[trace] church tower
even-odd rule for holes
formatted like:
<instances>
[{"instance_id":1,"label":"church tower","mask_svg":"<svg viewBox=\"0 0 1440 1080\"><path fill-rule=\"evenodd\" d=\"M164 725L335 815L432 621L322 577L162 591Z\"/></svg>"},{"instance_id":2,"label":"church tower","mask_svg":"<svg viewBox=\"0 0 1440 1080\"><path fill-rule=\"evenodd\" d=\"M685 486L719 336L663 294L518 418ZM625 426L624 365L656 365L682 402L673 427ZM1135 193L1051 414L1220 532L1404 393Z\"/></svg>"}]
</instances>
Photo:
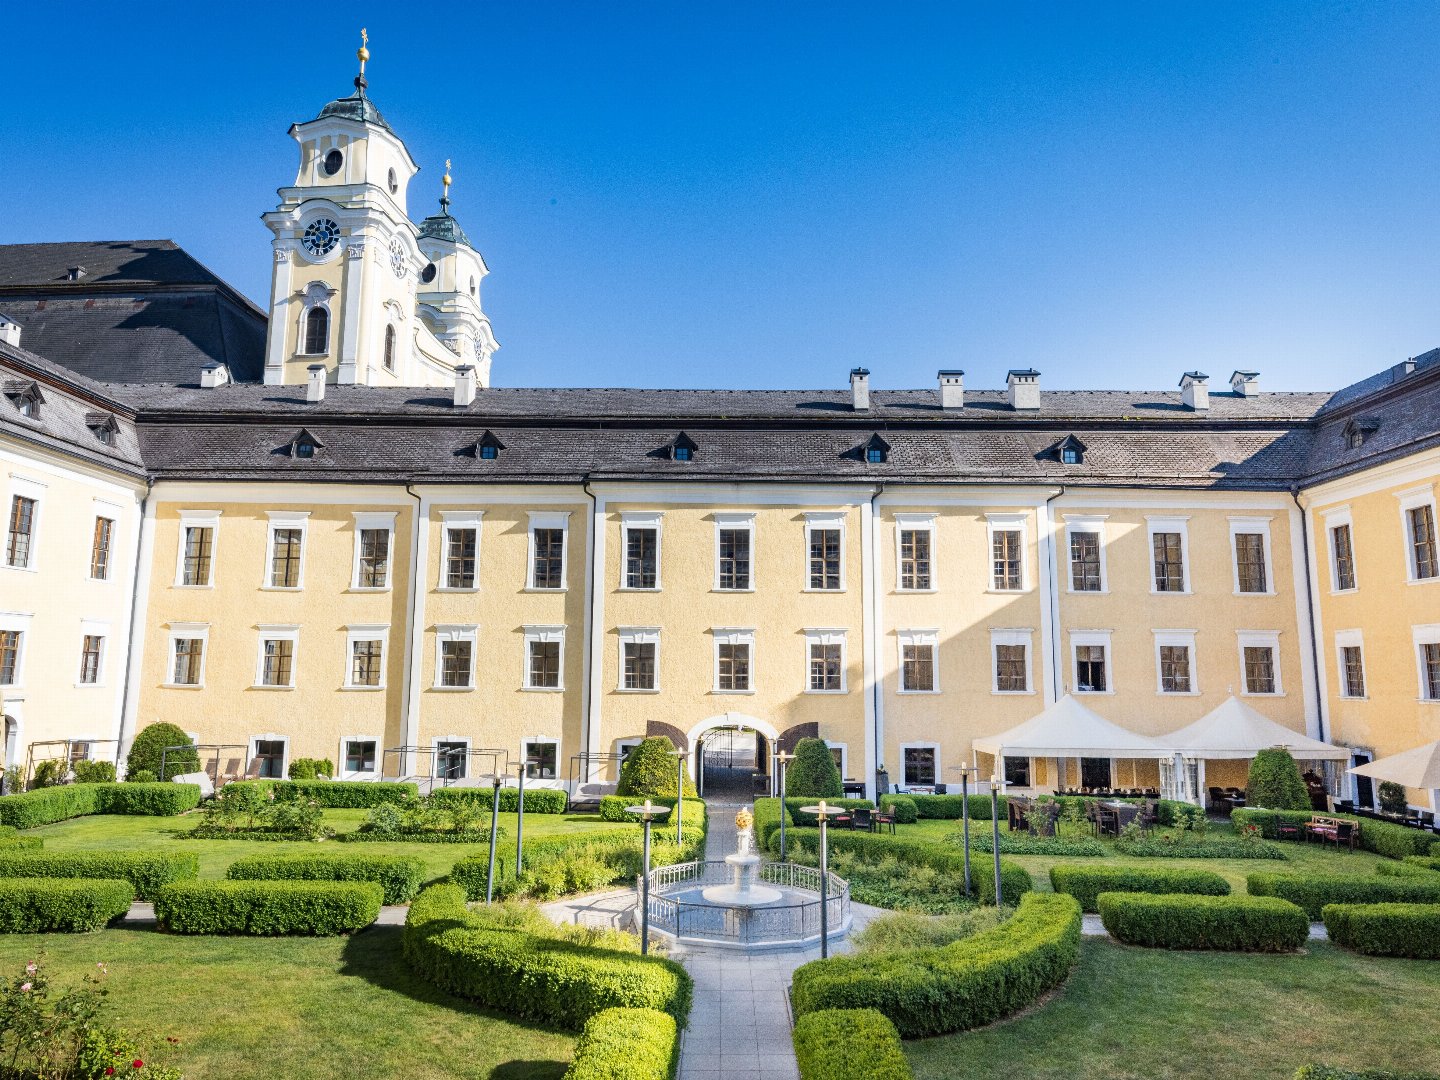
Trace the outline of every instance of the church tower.
<instances>
[{"instance_id":1,"label":"church tower","mask_svg":"<svg viewBox=\"0 0 1440 1080\"><path fill-rule=\"evenodd\" d=\"M406 214L408 185L419 170L406 147L367 95L368 38L363 30L354 94L328 103L313 120L293 125L289 132L300 148L299 168L293 185L279 189L280 205L261 218L273 233L274 260L265 370L266 384L305 382L310 365L324 365L327 381L373 385L449 386L457 366L471 364L486 386L491 356L498 346L480 304L479 283L488 269L449 211L447 163L442 211L417 228Z\"/></svg>"}]
</instances>

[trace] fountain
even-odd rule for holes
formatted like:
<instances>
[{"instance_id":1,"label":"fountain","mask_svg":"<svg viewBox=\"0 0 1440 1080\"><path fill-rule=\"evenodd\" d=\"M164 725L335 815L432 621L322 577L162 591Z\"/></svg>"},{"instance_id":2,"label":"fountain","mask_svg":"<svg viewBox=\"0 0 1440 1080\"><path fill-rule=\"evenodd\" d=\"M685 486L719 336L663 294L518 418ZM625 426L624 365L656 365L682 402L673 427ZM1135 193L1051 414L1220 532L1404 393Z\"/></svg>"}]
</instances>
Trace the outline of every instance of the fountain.
<instances>
[{"instance_id":1,"label":"fountain","mask_svg":"<svg viewBox=\"0 0 1440 1080\"><path fill-rule=\"evenodd\" d=\"M753 816L748 810L742 809L736 814L737 838L737 851L725 857L725 862L732 869L733 877L731 884L710 886L702 890L702 895L706 901L717 905L741 908L753 908L781 900L783 894L778 890L755 884L761 859L754 852Z\"/></svg>"}]
</instances>

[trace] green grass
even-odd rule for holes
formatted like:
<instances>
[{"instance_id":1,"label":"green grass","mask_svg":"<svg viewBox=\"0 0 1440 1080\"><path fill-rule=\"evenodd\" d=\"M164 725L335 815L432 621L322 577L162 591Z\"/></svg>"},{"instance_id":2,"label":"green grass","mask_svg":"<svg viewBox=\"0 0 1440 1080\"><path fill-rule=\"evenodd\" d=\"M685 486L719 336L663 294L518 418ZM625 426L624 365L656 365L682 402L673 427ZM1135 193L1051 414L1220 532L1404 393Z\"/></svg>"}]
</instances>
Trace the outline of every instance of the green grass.
<instances>
[{"instance_id":1,"label":"green grass","mask_svg":"<svg viewBox=\"0 0 1440 1080\"><path fill-rule=\"evenodd\" d=\"M917 1080L1183 1080L1201 1075L1249 1080L1289 1080L1298 1066L1311 1060L1357 1067L1413 1069L1435 1061L1434 1003L1440 993L1440 962L1366 958L1314 941L1304 955L1272 956L1168 951L1126 947L1101 939L1085 939L1079 965L1058 995L1032 1012L980 1031L906 1043L905 1049Z\"/></svg>"},{"instance_id":2,"label":"green grass","mask_svg":"<svg viewBox=\"0 0 1440 1080\"><path fill-rule=\"evenodd\" d=\"M107 1013L117 1025L160 1038L174 1035L182 1041L173 1061L191 1078L319 1080L404 1077L408 1080L559 1080L571 1055L575 1037L487 1013L439 991L410 972L400 953L400 928L376 926L349 938L243 938L170 936L149 930L109 930L93 935L0 935L0 979L18 975L26 962L41 957L55 985L72 985L102 962L109 964Z\"/></svg>"}]
</instances>

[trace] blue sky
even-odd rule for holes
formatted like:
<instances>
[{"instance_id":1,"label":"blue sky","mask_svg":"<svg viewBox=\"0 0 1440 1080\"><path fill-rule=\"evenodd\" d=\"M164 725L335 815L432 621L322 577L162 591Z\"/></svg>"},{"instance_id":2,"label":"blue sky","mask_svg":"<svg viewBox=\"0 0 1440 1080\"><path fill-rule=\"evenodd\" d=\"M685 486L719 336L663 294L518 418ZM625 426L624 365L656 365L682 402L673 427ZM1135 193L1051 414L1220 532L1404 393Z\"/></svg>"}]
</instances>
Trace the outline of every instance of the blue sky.
<instances>
[{"instance_id":1,"label":"blue sky","mask_svg":"<svg viewBox=\"0 0 1440 1080\"><path fill-rule=\"evenodd\" d=\"M254 299L268 294L268 233L258 220L296 166L286 128L350 89L359 26L371 32L370 93L424 168L412 187L411 215L431 213L443 159L455 159L454 211L491 266L484 301L502 345L493 370L497 385L841 387L851 365L869 366L876 387L931 386L937 367L964 367L971 387L1000 387L1006 368L1035 365L1049 387L1170 387L1193 366L1223 380L1235 366L1261 369L1266 389L1330 388L1440 343L1440 289L1432 266L1440 227L1440 99L1433 82L1440 7L1432 3L845 4L521 3L22 5L6 15L4 241L172 237Z\"/></svg>"}]
</instances>

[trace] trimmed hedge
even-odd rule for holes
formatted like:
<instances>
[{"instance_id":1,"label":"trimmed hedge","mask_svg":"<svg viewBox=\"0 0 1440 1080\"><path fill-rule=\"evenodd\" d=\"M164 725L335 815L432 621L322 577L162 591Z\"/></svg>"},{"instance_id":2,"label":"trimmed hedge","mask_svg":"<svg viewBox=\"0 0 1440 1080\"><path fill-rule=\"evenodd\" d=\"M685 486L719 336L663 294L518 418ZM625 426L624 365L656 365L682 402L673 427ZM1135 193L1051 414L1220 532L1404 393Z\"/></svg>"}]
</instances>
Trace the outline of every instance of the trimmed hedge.
<instances>
[{"instance_id":1,"label":"trimmed hedge","mask_svg":"<svg viewBox=\"0 0 1440 1080\"><path fill-rule=\"evenodd\" d=\"M0 933L90 932L102 929L111 921L127 913L134 898L134 889L128 881L112 879L60 880L45 878L0 878Z\"/></svg>"},{"instance_id":2,"label":"trimmed hedge","mask_svg":"<svg viewBox=\"0 0 1440 1080\"><path fill-rule=\"evenodd\" d=\"M1434 839L1433 835L1418 829L1392 823L1342 814L1324 814L1328 817L1356 822L1359 827L1359 848L1390 858L1401 859L1410 855L1429 855ZM1278 839L1278 825L1282 822L1289 824L1302 825L1318 815L1316 811L1284 811L1245 807L1235 809L1230 818L1235 825L1252 824L1260 828L1263 836L1271 840Z\"/></svg>"},{"instance_id":3,"label":"trimmed hedge","mask_svg":"<svg viewBox=\"0 0 1440 1080\"><path fill-rule=\"evenodd\" d=\"M1321 919L1323 907L1330 904L1412 903L1427 904L1440 903L1440 877L1434 883L1416 878L1393 878L1380 876L1283 874L1264 872L1248 875L1247 886L1250 894L1256 896L1273 896L1288 900L1302 907L1313 921Z\"/></svg>"},{"instance_id":4,"label":"trimmed hedge","mask_svg":"<svg viewBox=\"0 0 1440 1080\"><path fill-rule=\"evenodd\" d=\"M1277 844L1262 840L1234 838L1188 838L1194 835L1185 833L1185 837L1169 840L1152 836L1135 839L1119 839L1115 845L1115 851L1126 856L1144 858L1193 858L1258 859L1287 861L1288 857L1283 849Z\"/></svg>"},{"instance_id":5,"label":"trimmed hedge","mask_svg":"<svg viewBox=\"0 0 1440 1080\"><path fill-rule=\"evenodd\" d=\"M634 815L627 812L626 807L643 803L643 799L638 800L632 796L608 795L600 799L599 815L600 819L607 822L636 824L639 819ZM701 800L687 798L684 802L684 821L692 823L702 820L705 813L705 803ZM651 798L652 806L673 808L676 800L672 797ZM655 818L656 826L673 823L671 813Z\"/></svg>"},{"instance_id":6,"label":"trimmed hedge","mask_svg":"<svg viewBox=\"0 0 1440 1080\"><path fill-rule=\"evenodd\" d=\"M657 1009L683 1023L688 1014L693 992L692 979L678 963L664 959L598 948L485 924L483 914L468 911L463 890L453 885L437 885L423 890L412 904L403 934L403 952L412 967L423 977L444 990L503 1012L578 1030L600 1011L616 1007Z\"/></svg>"},{"instance_id":7,"label":"trimmed hedge","mask_svg":"<svg viewBox=\"0 0 1440 1080\"><path fill-rule=\"evenodd\" d=\"M818 804L818 798L795 796L788 796L784 801L789 817L789 824L800 827L818 827L818 819L815 815L802 812L804 807ZM862 808L874 808L875 804L870 799L856 798L836 798L832 799L827 797L825 801L827 806L847 809Z\"/></svg>"},{"instance_id":8,"label":"trimmed hedge","mask_svg":"<svg viewBox=\"0 0 1440 1080\"><path fill-rule=\"evenodd\" d=\"M1397 1072L1386 1070L1351 1070L1316 1064L1304 1066L1295 1073L1294 1080L1440 1080L1440 1075L1428 1073Z\"/></svg>"},{"instance_id":9,"label":"trimmed hedge","mask_svg":"<svg viewBox=\"0 0 1440 1080\"><path fill-rule=\"evenodd\" d=\"M1290 902L1273 897L1190 895L1104 892L1096 900L1104 927L1111 936L1125 944L1173 949L1195 949L1261 952L1294 952L1303 946L1309 935L1309 919L1301 908Z\"/></svg>"},{"instance_id":10,"label":"trimmed hedge","mask_svg":"<svg viewBox=\"0 0 1440 1080\"><path fill-rule=\"evenodd\" d=\"M201 797L199 785L167 783L110 783L106 784L76 784L47 788L0 797L0 823L26 829L93 814L172 816L198 806Z\"/></svg>"},{"instance_id":11,"label":"trimmed hedge","mask_svg":"<svg viewBox=\"0 0 1440 1080\"><path fill-rule=\"evenodd\" d=\"M1437 880L1434 876L1435 870L1426 865L1434 860L1412 856L1401 862L1387 862L1377 864L1375 868L1379 875L1391 877L1416 878L1424 880Z\"/></svg>"},{"instance_id":12,"label":"trimmed hedge","mask_svg":"<svg viewBox=\"0 0 1440 1080\"><path fill-rule=\"evenodd\" d=\"M668 735L647 736L626 755L621 765L616 794L639 798L667 796L698 797L694 781L687 770L682 773L672 755L676 748ZM677 775L682 784L682 790L672 792L671 788L677 781Z\"/></svg>"},{"instance_id":13,"label":"trimmed hedge","mask_svg":"<svg viewBox=\"0 0 1440 1080\"><path fill-rule=\"evenodd\" d=\"M919 809L915 796L890 794L880 795L879 806L882 810L894 810L897 824L909 824L917 822L919 818Z\"/></svg>"},{"instance_id":14,"label":"trimmed hedge","mask_svg":"<svg viewBox=\"0 0 1440 1080\"><path fill-rule=\"evenodd\" d=\"M671 1080L678 1066L679 1044L677 1025L674 1016L654 1009L617 1007L600 1010L587 1020L575 1048L574 1057L562 1080Z\"/></svg>"},{"instance_id":15,"label":"trimmed hedge","mask_svg":"<svg viewBox=\"0 0 1440 1080\"><path fill-rule=\"evenodd\" d=\"M1207 870L1133 867L1127 866L1082 866L1056 865L1049 871L1054 892L1072 895L1086 912L1096 912L1098 894L1109 892L1144 894L1175 894L1228 896L1231 891L1229 883L1220 874Z\"/></svg>"},{"instance_id":16,"label":"trimmed hedge","mask_svg":"<svg viewBox=\"0 0 1440 1080\"><path fill-rule=\"evenodd\" d=\"M792 1035L801 1080L911 1080L913 1074L904 1055L899 1034L893 1023L877 1009L828 1009L809 1013L797 1019Z\"/></svg>"},{"instance_id":17,"label":"trimmed hedge","mask_svg":"<svg viewBox=\"0 0 1440 1080\"><path fill-rule=\"evenodd\" d=\"M378 916L383 895L382 886L373 882L295 881L186 881L164 886L155 897L155 914L162 929L183 934L304 935L331 936L368 927Z\"/></svg>"},{"instance_id":18,"label":"trimmed hedge","mask_svg":"<svg viewBox=\"0 0 1440 1080\"><path fill-rule=\"evenodd\" d=\"M399 803L418 796L418 785L411 782L313 780L291 780L273 782L273 791L276 801L312 800L324 808L368 809L385 803Z\"/></svg>"},{"instance_id":19,"label":"trimmed hedge","mask_svg":"<svg viewBox=\"0 0 1440 1080\"><path fill-rule=\"evenodd\" d=\"M801 738L795 744L793 757L786 774L786 791L802 797L812 798L839 799L843 794L843 781L828 744L820 738Z\"/></svg>"},{"instance_id":20,"label":"trimmed hedge","mask_svg":"<svg viewBox=\"0 0 1440 1080\"><path fill-rule=\"evenodd\" d=\"M1370 955L1440 960L1440 904L1379 903L1375 904L1328 904L1321 911L1329 938L1337 944Z\"/></svg>"},{"instance_id":21,"label":"trimmed hedge","mask_svg":"<svg viewBox=\"0 0 1440 1080\"><path fill-rule=\"evenodd\" d=\"M390 855L347 854L308 854L252 855L238 859L229 866L226 876L232 880L270 880L368 881L382 885L384 904L401 904L410 901L416 894L425 877L425 863L417 857Z\"/></svg>"},{"instance_id":22,"label":"trimmed hedge","mask_svg":"<svg viewBox=\"0 0 1440 1080\"><path fill-rule=\"evenodd\" d=\"M0 825L0 851L7 850L37 850L43 847L42 838L22 836L14 826L6 825Z\"/></svg>"},{"instance_id":23,"label":"trimmed hedge","mask_svg":"<svg viewBox=\"0 0 1440 1080\"><path fill-rule=\"evenodd\" d=\"M1033 836L1026 832L1012 832L1003 829L1000 833L1000 850L1002 854L1067 856L1080 857L1104 857L1110 853L1108 848L1094 837ZM991 853L993 848L993 834L987 822L984 828L973 830L970 837L972 852ZM957 845L963 845L964 839L963 831L958 830L945 839Z\"/></svg>"},{"instance_id":24,"label":"trimmed hedge","mask_svg":"<svg viewBox=\"0 0 1440 1080\"><path fill-rule=\"evenodd\" d=\"M524 852L525 873L534 873L538 867L566 860L570 856L577 856L588 862L602 861L608 866L613 863L605 881L583 882L576 880L561 867L556 871L562 879L556 894L583 890L587 886L594 888L632 877L639 872L642 859L640 830L634 824L588 828L584 833L537 837L525 841ZM479 900L485 897L488 874L488 850L462 858L454 863L448 881L464 889L468 900ZM514 848L512 843L496 845L496 895L502 897L513 895L516 881ZM692 849L704 841L702 836L686 845Z\"/></svg>"},{"instance_id":25,"label":"trimmed hedge","mask_svg":"<svg viewBox=\"0 0 1440 1080\"><path fill-rule=\"evenodd\" d=\"M1079 956L1081 911L1073 897L1031 893L1023 897L1016 913L996 929L938 948L920 948L870 956L840 956L801 965L793 974L792 1001L796 1017L826 1009L876 1008L891 1020L904 1038L932 1036L984 1026L1022 1009L1065 980Z\"/></svg>"},{"instance_id":26,"label":"trimmed hedge","mask_svg":"<svg viewBox=\"0 0 1440 1080\"><path fill-rule=\"evenodd\" d=\"M1440 871L1440 857L1426 856L1408 856L1403 860L1403 864L1417 868L1433 871ZM1379 864L1383 866L1387 864Z\"/></svg>"},{"instance_id":27,"label":"trimmed hedge","mask_svg":"<svg viewBox=\"0 0 1440 1080\"><path fill-rule=\"evenodd\" d=\"M568 796L564 790L551 788L527 788L525 792L525 814L562 814L567 810ZM436 788L430 796L438 806L467 801L490 811L493 798L493 789L489 787L470 788ZM519 797L518 788L502 787L500 791L500 812L517 813Z\"/></svg>"},{"instance_id":28,"label":"trimmed hedge","mask_svg":"<svg viewBox=\"0 0 1440 1080\"><path fill-rule=\"evenodd\" d=\"M0 853L0 878L65 878L120 879L129 882L140 899L151 899L163 887L171 883L197 878L199 864L198 855L192 852L157 850L107 850L43 851L23 852L4 848Z\"/></svg>"}]
</instances>

